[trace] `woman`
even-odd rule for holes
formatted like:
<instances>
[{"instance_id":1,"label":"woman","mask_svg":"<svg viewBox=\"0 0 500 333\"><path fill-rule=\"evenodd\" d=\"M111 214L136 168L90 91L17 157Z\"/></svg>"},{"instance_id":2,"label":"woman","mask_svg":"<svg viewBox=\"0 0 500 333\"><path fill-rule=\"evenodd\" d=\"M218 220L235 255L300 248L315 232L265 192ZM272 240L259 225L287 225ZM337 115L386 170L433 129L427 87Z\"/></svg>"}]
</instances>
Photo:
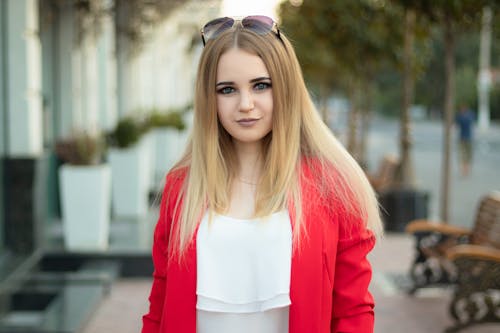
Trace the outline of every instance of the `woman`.
<instances>
[{"instance_id":1,"label":"woman","mask_svg":"<svg viewBox=\"0 0 500 333\"><path fill-rule=\"evenodd\" d=\"M270 17L251 16L240 20L222 18L207 23L202 30L204 49L200 60L196 85L192 138L182 159L167 176L154 238L153 257L155 267L149 313L143 317L143 332L221 333L228 332L292 333L319 332L373 332L373 299L368 290L372 270L366 258L382 228L375 196L361 169L321 121L308 93L292 46Z\"/></svg>"}]
</instances>

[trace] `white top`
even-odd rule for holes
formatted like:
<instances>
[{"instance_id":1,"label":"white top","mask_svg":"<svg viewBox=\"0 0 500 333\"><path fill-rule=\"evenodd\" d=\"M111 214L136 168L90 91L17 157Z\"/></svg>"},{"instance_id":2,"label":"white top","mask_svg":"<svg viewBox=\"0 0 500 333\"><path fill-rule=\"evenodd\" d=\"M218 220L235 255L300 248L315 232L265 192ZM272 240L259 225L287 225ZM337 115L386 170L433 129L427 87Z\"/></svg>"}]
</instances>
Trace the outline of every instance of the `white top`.
<instances>
[{"instance_id":1,"label":"white top","mask_svg":"<svg viewBox=\"0 0 500 333\"><path fill-rule=\"evenodd\" d=\"M292 247L292 232L288 211L281 211L261 219L238 219L213 213L210 226L208 222L208 213L203 217L197 233L197 333L251 332L270 333L288 333L288 312L291 302L289 297Z\"/></svg>"}]
</instances>

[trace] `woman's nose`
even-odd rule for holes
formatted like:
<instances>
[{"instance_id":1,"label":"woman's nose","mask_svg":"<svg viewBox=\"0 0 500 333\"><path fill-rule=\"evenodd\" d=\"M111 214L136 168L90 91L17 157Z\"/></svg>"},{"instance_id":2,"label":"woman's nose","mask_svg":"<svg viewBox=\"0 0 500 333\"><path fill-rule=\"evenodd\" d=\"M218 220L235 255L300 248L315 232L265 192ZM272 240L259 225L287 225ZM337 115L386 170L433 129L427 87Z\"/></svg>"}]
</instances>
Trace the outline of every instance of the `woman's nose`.
<instances>
[{"instance_id":1,"label":"woman's nose","mask_svg":"<svg viewBox=\"0 0 500 333\"><path fill-rule=\"evenodd\" d=\"M241 93L240 106L240 110L243 111L249 111L253 109L254 108L254 104L253 97L251 92L243 92Z\"/></svg>"}]
</instances>

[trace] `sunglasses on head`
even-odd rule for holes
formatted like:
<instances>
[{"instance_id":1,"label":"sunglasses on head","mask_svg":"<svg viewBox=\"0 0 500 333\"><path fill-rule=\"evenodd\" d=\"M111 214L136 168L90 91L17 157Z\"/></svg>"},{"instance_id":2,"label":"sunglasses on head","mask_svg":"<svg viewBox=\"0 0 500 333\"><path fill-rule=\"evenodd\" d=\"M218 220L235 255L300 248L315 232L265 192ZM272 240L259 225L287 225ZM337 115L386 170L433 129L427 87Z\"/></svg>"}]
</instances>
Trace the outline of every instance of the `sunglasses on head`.
<instances>
[{"instance_id":1,"label":"sunglasses on head","mask_svg":"<svg viewBox=\"0 0 500 333\"><path fill-rule=\"evenodd\" d=\"M210 21L203 26L201 33L203 44L205 47L206 42L215 38L225 31L232 28L235 23L239 22L243 28L251 31L259 35L267 34L275 28L275 32L278 38L281 40L280 32L276 23L272 18L260 15L255 15L253 16L249 16L236 20L234 18L226 17L218 18Z\"/></svg>"}]
</instances>

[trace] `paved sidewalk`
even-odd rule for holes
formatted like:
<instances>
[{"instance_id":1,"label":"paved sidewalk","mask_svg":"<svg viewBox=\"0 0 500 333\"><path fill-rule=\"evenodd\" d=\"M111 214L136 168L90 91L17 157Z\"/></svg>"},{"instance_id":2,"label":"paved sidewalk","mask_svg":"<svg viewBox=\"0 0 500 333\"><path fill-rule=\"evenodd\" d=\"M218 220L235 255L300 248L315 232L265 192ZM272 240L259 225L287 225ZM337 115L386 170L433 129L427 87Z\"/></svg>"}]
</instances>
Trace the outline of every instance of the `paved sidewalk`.
<instances>
[{"instance_id":1,"label":"paved sidewalk","mask_svg":"<svg viewBox=\"0 0 500 333\"><path fill-rule=\"evenodd\" d=\"M417 292L415 296L408 296L399 286L403 283L395 283L394 275L404 280L413 259L413 239L408 235L404 234L388 233L378 243L369 257L373 267L374 272L371 289L376 301L376 317L375 333L441 333L446 328L454 324L448 312L448 305L452 295L452 288L428 288ZM461 333L500 333L500 324L483 324L473 326L467 329L462 330Z\"/></svg>"},{"instance_id":2,"label":"paved sidewalk","mask_svg":"<svg viewBox=\"0 0 500 333\"><path fill-rule=\"evenodd\" d=\"M374 272L371 290L376 300L376 324L375 333L439 333L452 324L451 320L448 314L448 304L451 294L451 290L435 288L419 292L416 296L411 297L403 293L391 277L396 276L403 277L407 271L413 255L413 248L412 239L404 234L389 233L380 240L370 255L370 259ZM98 333L107 332L136 333L140 331L142 314L147 310L147 299L151 282L151 279L125 279L119 281L114 285L110 295L104 300L82 333ZM461 333L496 333L500 331L500 324L475 325Z\"/></svg>"}]
</instances>

